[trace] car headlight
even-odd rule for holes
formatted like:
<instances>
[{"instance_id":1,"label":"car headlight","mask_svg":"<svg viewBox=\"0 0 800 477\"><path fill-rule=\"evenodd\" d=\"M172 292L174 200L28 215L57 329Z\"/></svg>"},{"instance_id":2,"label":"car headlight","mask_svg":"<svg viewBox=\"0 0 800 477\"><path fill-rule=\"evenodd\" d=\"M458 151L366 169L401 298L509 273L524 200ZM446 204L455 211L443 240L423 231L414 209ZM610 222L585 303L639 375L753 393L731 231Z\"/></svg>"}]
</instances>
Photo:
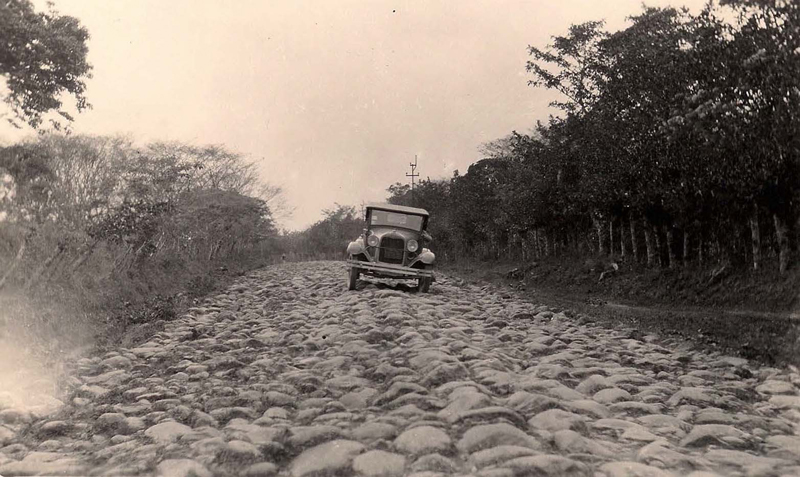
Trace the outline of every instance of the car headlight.
<instances>
[{"instance_id":1,"label":"car headlight","mask_svg":"<svg viewBox=\"0 0 800 477\"><path fill-rule=\"evenodd\" d=\"M369 235L367 238L367 244L372 247L377 247L379 243L379 238L375 235Z\"/></svg>"},{"instance_id":2,"label":"car headlight","mask_svg":"<svg viewBox=\"0 0 800 477\"><path fill-rule=\"evenodd\" d=\"M410 252L415 252L418 250L419 246L418 241L413 239L409 239L407 243L407 250Z\"/></svg>"}]
</instances>

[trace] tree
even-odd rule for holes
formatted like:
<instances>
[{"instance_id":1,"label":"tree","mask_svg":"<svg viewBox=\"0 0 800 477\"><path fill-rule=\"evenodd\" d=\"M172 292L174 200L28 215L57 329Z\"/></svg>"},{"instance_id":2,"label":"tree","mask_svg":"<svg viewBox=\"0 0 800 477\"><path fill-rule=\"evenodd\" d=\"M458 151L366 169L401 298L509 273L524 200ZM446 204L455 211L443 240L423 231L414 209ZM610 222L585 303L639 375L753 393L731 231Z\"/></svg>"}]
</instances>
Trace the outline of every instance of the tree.
<instances>
[{"instance_id":1,"label":"tree","mask_svg":"<svg viewBox=\"0 0 800 477\"><path fill-rule=\"evenodd\" d=\"M143 155L180 167L184 177L194 188L233 191L243 195L260 199L266 202L273 218L285 218L291 215L292 210L287 204L281 187L263 182L259 176L256 163L248 160L245 156L220 145L194 146L173 141L150 143Z\"/></svg>"},{"instance_id":2,"label":"tree","mask_svg":"<svg viewBox=\"0 0 800 477\"><path fill-rule=\"evenodd\" d=\"M88 48L86 44L89 34L76 18L60 14L52 9L45 13L36 13L30 0L5 0L0 3L0 77L5 80L7 91L3 95L3 100L9 107L13 116L7 120L16 127L20 127L19 120L35 128L41 125L44 114L55 110L65 121L73 121L72 115L62 109L62 94L67 93L75 98L77 112L89 107L84 94L86 87L84 80L91 77L91 66L86 59ZM61 128L60 120L50 119L51 124L57 129Z\"/></svg>"},{"instance_id":3,"label":"tree","mask_svg":"<svg viewBox=\"0 0 800 477\"><path fill-rule=\"evenodd\" d=\"M676 96L689 90L696 82L696 73L690 66L688 49L693 33L691 18L686 12L673 9L646 8L641 14L630 17L631 26L608 37L598 44L605 60L598 68L602 77L600 101L593 112L599 119L594 129L602 140L602 148L610 152L605 159L609 166L608 176L614 179L607 187L613 199L610 203L612 215L619 215L622 210L630 210L632 220L643 211L649 225L654 226L656 243L660 242L660 233L665 235L664 260L669 259L670 267L675 265L674 245L675 227L686 233L686 224L692 221L696 206L686 171L687 165L695 163L693 144L670 144L661 130L663 123L669 119Z\"/></svg>"},{"instance_id":4,"label":"tree","mask_svg":"<svg viewBox=\"0 0 800 477\"><path fill-rule=\"evenodd\" d=\"M301 233L303 237L299 251L304 254L330 256L343 255L349 242L357 237L366 225L354 206L335 204L334 208L323 210L324 219L317 222Z\"/></svg>"},{"instance_id":5,"label":"tree","mask_svg":"<svg viewBox=\"0 0 800 477\"><path fill-rule=\"evenodd\" d=\"M797 119L800 115L800 90L796 87L800 70L800 8L795 2L743 1L726 1L738 10L737 21L732 24L715 16L713 10L707 9L694 20L696 34L689 48L695 82L685 94L679 95L667 128L672 144L691 145L699 154L691 162L687 175L694 182L701 178L696 190L715 195L726 206L705 215L738 216L749 223L752 246L752 267L760 268L762 242L761 217L766 212L772 215L778 247L781 273L787 269L789 258L789 230L797 213L795 195L798 189L798 140L796 132Z\"/></svg>"},{"instance_id":6,"label":"tree","mask_svg":"<svg viewBox=\"0 0 800 477\"><path fill-rule=\"evenodd\" d=\"M54 186L55 176L41 147L34 143L26 143L0 148L0 176L5 177L4 196L5 200L0 205L5 220L16 222L26 222L39 223L43 222L48 214L47 207Z\"/></svg>"},{"instance_id":7,"label":"tree","mask_svg":"<svg viewBox=\"0 0 800 477\"><path fill-rule=\"evenodd\" d=\"M131 162L135 149L130 139L118 136L113 137L80 135L47 134L37 136L34 144L41 150L54 177L54 184L48 197L48 215L64 227L73 230L84 230L107 212L114 202L121 186L121 176Z\"/></svg>"},{"instance_id":8,"label":"tree","mask_svg":"<svg viewBox=\"0 0 800 477\"><path fill-rule=\"evenodd\" d=\"M392 185L386 190L389 194L387 202L391 204L418 207L426 210L430 213L427 231L434 237L433 247L434 251L441 250L446 253L446 250L452 249L454 244L453 237L454 230L451 226L452 214L452 208L450 204L450 188L451 182L447 180L428 180L422 180L415 186L412 205L410 185L398 183Z\"/></svg>"},{"instance_id":9,"label":"tree","mask_svg":"<svg viewBox=\"0 0 800 477\"><path fill-rule=\"evenodd\" d=\"M567 102L553 101L551 105L568 112L581 112L590 107L596 96L597 76L592 67L598 60L597 43L607 35L599 29L604 25L600 20L570 26L568 36L555 36L547 51L531 46L527 48L533 60L528 62L526 68L534 76L529 85L554 89L566 97Z\"/></svg>"},{"instance_id":10,"label":"tree","mask_svg":"<svg viewBox=\"0 0 800 477\"><path fill-rule=\"evenodd\" d=\"M168 238L165 242L174 249L188 250L195 255L202 252L205 259L211 260L257 244L261 241L273 236L276 232L269 208L263 200L243 195L235 191L215 189L204 189L190 192L181 197L174 213L170 214L168 223L162 225Z\"/></svg>"}]
</instances>

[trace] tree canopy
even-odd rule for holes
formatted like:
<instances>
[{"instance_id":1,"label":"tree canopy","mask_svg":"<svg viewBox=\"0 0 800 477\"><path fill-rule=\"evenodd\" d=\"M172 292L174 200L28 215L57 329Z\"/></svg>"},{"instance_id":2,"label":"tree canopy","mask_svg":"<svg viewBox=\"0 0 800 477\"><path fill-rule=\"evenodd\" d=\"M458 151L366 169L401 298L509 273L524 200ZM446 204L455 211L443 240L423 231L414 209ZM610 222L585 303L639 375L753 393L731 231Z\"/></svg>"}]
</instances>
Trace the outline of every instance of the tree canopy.
<instances>
[{"instance_id":1,"label":"tree canopy","mask_svg":"<svg viewBox=\"0 0 800 477\"><path fill-rule=\"evenodd\" d=\"M781 271L788 266L790 256L800 245L800 137L797 133L800 106L800 4L779 0L730 0L695 13L673 8L647 8L629 18L629 26L617 32L606 31L601 20L571 26L545 47L530 46L530 86L558 91L560 98L552 103L561 113L527 133L514 132L483 147L484 158L451 179L422 182L413 197L417 205L430 209L432 226L446 229L447 241L435 244L440 252L498 255L515 254L528 257L567 252L599 253L626 256L652 266L673 266L704 261L749 263L757 269L763 257L778 257ZM389 189L390 201L409 204L408 189L397 183Z\"/></svg>"},{"instance_id":2,"label":"tree canopy","mask_svg":"<svg viewBox=\"0 0 800 477\"><path fill-rule=\"evenodd\" d=\"M86 87L85 80L91 77L91 66L87 61L89 33L76 18L60 14L52 9L46 12L36 12L30 0L5 0L0 3L0 77L5 81L5 91L0 92L11 113L7 120L17 127L21 121L36 129L41 126L47 112L56 112L62 119L51 118L50 122L56 130L62 127L61 120L72 121L72 116L62 107L64 93L73 96L78 113L89 106L85 94Z\"/></svg>"}]
</instances>

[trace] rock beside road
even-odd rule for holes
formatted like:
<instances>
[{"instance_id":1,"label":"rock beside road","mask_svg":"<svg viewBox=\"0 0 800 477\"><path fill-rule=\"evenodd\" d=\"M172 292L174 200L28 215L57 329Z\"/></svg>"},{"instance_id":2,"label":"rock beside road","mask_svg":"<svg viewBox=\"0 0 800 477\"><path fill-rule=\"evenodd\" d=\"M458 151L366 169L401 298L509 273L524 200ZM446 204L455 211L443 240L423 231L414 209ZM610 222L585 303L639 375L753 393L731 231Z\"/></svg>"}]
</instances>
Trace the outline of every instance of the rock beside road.
<instances>
[{"instance_id":1,"label":"rock beside road","mask_svg":"<svg viewBox=\"0 0 800 477\"><path fill-rule=\"evenodd\" d=\"M343 263L315 262L273 266L242 277L230 289L208 298L134 348L87 357L75 364L69 392L45 411L16 408L0 398L0 475L290 476L359 475L365 476L436 475L514 476L527 475L621 476L718 475L800 475L800 376L794 371L762 367L741 359L700 351L652 336L633 339L630 330L603 328L552 309L439 276L429 295L368 280L349 292Z\"/></svg>"}]
</instances>

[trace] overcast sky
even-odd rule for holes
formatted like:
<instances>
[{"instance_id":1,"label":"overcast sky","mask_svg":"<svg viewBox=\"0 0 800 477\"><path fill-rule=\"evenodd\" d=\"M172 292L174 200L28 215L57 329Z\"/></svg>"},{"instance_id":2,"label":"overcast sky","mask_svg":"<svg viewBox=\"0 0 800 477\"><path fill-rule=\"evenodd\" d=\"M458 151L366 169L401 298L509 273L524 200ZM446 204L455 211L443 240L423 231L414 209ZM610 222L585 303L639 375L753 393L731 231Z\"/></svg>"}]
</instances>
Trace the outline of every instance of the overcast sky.
<instances>
[{"instance_id":1,"label":"overcast sky","mask_svg":"<svg viewBox=\"0 0 800 477\"><path fill-rule=\"evenodd\" d=\"M545 47L551 36L564 34L570 24L605 18L610 29L622 28L627 16L641 11L641 0L415 1L287 0L283 1L129 0L53 0L59 12L75 16L90 30L89 59L95 68L86 93L94 108L80 115L72 128L79 133L104 134L126 133L141 141L162 139L204 144L223 144L256 160L265 180L282 187L295 214L281 225L298 230L321 218L321 210L334 205L384 200L388 185L403 182L416 153L421 177L448 178L456 168L463 172L480 157L479 146L513 131L528 131L538 119L547 119L553 94L527 86L527 45ZM648 6L686 5L696 12L705 0L648 0ZM19 135L0 125L0 138L13 139Z\"/></svg>"}]
</instances>

